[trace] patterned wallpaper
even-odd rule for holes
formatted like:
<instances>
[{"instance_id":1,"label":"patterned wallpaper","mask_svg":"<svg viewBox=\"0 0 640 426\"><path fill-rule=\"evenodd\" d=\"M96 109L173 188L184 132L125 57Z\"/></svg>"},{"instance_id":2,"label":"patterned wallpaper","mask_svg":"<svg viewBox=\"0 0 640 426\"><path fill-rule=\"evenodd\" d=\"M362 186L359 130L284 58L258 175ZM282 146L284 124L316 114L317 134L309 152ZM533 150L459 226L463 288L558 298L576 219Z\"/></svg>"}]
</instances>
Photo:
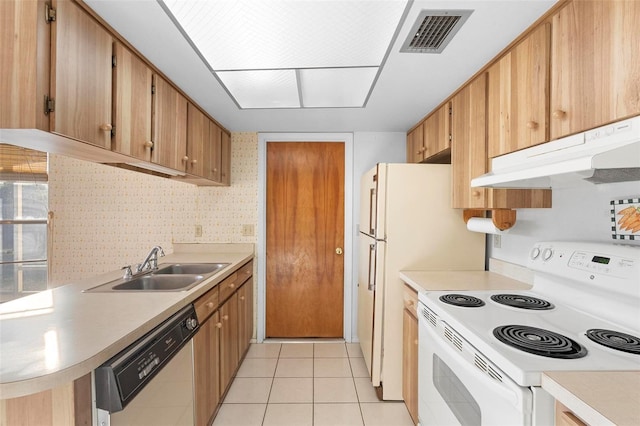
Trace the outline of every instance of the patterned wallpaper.
<instances>
[{"instance_id":1,"label":"patterned wallpaper","mask_svg":"<svg viewBox=\"0 0 640 426\"><path fill-rule=\"evenodd\" d=\"M231 133L231 187L199 187L162 178L108 166L86 162L55 155L50 156L49 185L49 208L54 214L50 259L51 277L50 287L61 285L71 281L117 269L124 265L140 262L153 245L161 245L167 254L172 252L172 242L209 242L256 243L256 236L242 237L241 232L243 223L257 226L257 148L258 144L257 133ZM195 237L195 224L203 225L203 237Z\"/></svg>"}]
</instances>

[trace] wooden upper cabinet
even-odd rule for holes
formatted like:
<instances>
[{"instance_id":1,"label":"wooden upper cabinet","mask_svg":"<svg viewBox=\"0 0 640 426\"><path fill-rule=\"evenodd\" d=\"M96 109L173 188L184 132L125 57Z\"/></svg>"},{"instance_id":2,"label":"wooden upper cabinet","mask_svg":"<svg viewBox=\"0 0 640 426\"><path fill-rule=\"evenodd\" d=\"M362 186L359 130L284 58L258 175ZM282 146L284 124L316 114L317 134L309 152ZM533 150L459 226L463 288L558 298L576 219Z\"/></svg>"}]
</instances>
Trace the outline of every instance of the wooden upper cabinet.
<instances>
[{"instance_id":1,"label":"wooden upper cabinet","mask_svg":"<svg viewBox=\"0 0 640 426\"><path fill-rule=\"evenodd\" d=\"M53 132L109 149L111 149L112 107L112 53L113 37L101 25L76 4L68 0L53 0L53 6L56 10L56 20L52 23L51 76L51 95L55 102L55 111L50 114L52 121L51 128Z\"/></svg>"},{"instance_id":2,"label":"wooden upper cabinet","mask_svg":"<svg viewBox=\"0 0 640 426\"><path fill-rule=\"evenodd\" d=\"M188 102L188 110L187 117L188 121L187 128L187 155L188 159L186 165L186 171L197 176L208 177L205 167L208 167L208 162L205 158L205 152L209 150L204 148L210 144L210 119L196 107L192 104Z\"/></svg>"},{"instance_id":3,"label":"wooden upper cabinet","mask_svg":"<svg viewBox=\"0 0 640 426\"><path fill-rule=\"evenodd\" d=\"M487 172L486 127L486 74L483 73L457 93L452 99L451 103L452 113L451 126L452 142L451 155L453 173L452 190L452 208L480 208L487 207L486 194L488 190L484 188L471 188L470 183L471 179Z\"/></svg>"},{"instance_id":4,"label":"wooden upper cabinet","mask_svg":"<svg viewBox=\"0 0 640 426\"><path fill-rule=\"evenodd\" d=\"M450 117L450 103L447 102L427 118L423 125L423 134L425 151L424 152L424 158L427 159L448 152L451 146Z\"/></svg>"},{"instance_id":5,"label":"wooden upper cabinet","mask_svg":"<svg viewBox=\"0 0 640 426\"><path fill-rule=\"evenodd\" d=\"M407 163L420 163L424 158L425 147L424 146L424 140L423 125L421 124L407 134Z\"/></svg>"},{"instance_id":6,"label":"wooden upper cabinet","mask_svg":"<svg viewBox=\"0 0 640 426\"><path fill-rule=\"evenodd\" d=\"M0 128L26 128L49 131L49 117L45 113L43 99L49 94L50 78L50 28L45 19L45 1L10 1L2 0L0 4L0 65L0 124Z\"/></svg>"},{"instance_id":7,"label":"wooden upper cabinet","mask_svg":"<svg viewBox=\"0 0 640 426\"><path fill-rule=\"evenodd\" d=\"M207 162L207 167L204 171L206 177L213 181L221 183L222 166L221 162L222 140L222 136L223 132L213 121L208 124L210 129L209 134L209 142L205 147L204 156Z\"/></svg>"},{"instance_id":8,"label":"wooden upper cabinet","mask_svg":"<svg viewBox=\"0 0 640 426\"><path fill-rule=\"evenodd\" d=\"M187 154L187 100L170 84L157 74L153 74L152 111L152 162L179 171L185 171L188 159Z\"/></svg>"},{"instance_id":9,"label":"wooden upper cabinet","mask_svg":"<svg viewBox=\"0 0 640 426\"><path fill-rule=\"evenodd\" d=\"M488 69L488 123L488 156L494 157L548 141L549 93L550 33L550 24L546 23L541 25L497 62Z\"/></svg>"},{"instance_id":10,"label":"wooden upper cabinet","mask_svg":"<svg viewBox=\"0 0 640 426\"><path fill-rule=\"evenodd\" d=\"M139 159L147 161L151 161L151 137L152 71L141 59L117 41L114 45L114 55L113 82L114 86L113 105L114 128L113 149L118 152L129 155Z\"/></svg>"},{"instance_id":11,"label":"wooden upper cabinet","mask_svg":"<svg viewBox=\"0 0 640 426\"><path fill-rule=\"evenodd\" d=\"M230 135L224 131L221 131L221 140L220 163L220 171L221 169L220 182L224 185L229 186L231 181L231 144Z\"/></svg>"},{"instance_id":12,"label":"wooden upper cabinet","mask_svg":"<svg viewBox=\"0 0 640 426\"><path fill-rule=\"evenodd\" d=\"M551 139L585 130L630 116L640 114L640 32L637 27L640 20L640 1L573 1L556 13L552 19L551 74Z\"/></svg>"},{"instance_id":13,"label":"wooden upper cabinet","mask_svg":"<svg viewBox=\"0 0 640 426\"><path fill-rule=\"evenodd\" d=\"M483 73L462 89L451 100L452 114L451 124L452 142L451 152L452 170L452 208L481 209L518 208L546 208L551 207L551 190L471 188L470 180L485 173L490 169L487 154L486 123L487 112L486 105L487 73Z\"/></svg>"}]
</instances>

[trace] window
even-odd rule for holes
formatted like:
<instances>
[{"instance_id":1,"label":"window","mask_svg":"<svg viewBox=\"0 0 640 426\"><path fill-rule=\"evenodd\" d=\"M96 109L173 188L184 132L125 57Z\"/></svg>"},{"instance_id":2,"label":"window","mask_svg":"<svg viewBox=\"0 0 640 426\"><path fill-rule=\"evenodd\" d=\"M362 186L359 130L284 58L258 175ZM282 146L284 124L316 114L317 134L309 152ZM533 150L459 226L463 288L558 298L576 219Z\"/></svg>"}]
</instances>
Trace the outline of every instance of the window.
<instances>
[{"instance_id":1,"label":"window","mask_svg":"<svg viewBox=\"0 0 640 426\"><path fill-rule=\"evenodd\" d=\"M47 167L47 154L0 143L0 303L47 289L48 188Z\"/></svg>"}]
</instances>

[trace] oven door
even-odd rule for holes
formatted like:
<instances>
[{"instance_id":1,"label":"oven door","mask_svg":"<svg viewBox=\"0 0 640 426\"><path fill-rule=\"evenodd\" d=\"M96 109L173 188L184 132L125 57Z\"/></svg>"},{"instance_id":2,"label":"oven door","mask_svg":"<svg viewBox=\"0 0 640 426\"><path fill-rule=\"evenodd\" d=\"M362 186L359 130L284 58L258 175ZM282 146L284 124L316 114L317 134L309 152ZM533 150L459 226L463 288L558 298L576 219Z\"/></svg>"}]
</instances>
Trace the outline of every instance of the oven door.
<instances>
[{"instance_id":1,"label":"oven door","mask_svg":"<svg viewBox=\"0 0 640 426\"><path fill-rule=\"evenodd\" d=\"M531 425L532 395L531 389L521 387L506 376L490 363L467 342L445 323L420 304L419 316L419 421L421 426L434 425L442 426L455 425ZM449 338L445 337L445 330Z\"/></svg>"}]
</instances>

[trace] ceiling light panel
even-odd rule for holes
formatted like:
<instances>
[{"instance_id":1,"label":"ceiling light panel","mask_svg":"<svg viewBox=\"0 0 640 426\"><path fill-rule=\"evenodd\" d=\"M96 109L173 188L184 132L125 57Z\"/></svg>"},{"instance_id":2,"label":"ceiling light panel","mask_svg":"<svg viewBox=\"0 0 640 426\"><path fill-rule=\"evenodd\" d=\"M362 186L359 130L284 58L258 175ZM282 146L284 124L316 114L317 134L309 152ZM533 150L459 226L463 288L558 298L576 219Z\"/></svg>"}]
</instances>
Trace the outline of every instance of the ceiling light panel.
<instances>
[{"instance_id":1,"label":"ceiling light panel","mask_svg":"<svg viewBox=\"0 0 640 426\"><path fill-rule=\"evenodd\" d=\"M227 71L217 72L218 76L241 108L299 108L300 104L297 79L295 70L251 70L247 71Z\"/></svg>"},{"instance_id":2,"label":"ceiling light panel","mask_svg":"<svg viewBox=\"0 0 640 426\"><path fill-rule=\"evenodd\" d=\"M352 67L377 66L381 64L408 2L402 0L184 0L163 0L168 9L209 64L214 70Z\"/></svg>"},{"instance_id":3,"label":"ceiling light panel","mask_svg":"<svg viewBox=\"0 0 640 426\"><path fill-rule=\"evenodd\" d=\"M363 107L378 70L378 67L368 67L366 68L352 68L306 69L299 72L302 97L304 107Z\"/></svg>"}]
</instances>

